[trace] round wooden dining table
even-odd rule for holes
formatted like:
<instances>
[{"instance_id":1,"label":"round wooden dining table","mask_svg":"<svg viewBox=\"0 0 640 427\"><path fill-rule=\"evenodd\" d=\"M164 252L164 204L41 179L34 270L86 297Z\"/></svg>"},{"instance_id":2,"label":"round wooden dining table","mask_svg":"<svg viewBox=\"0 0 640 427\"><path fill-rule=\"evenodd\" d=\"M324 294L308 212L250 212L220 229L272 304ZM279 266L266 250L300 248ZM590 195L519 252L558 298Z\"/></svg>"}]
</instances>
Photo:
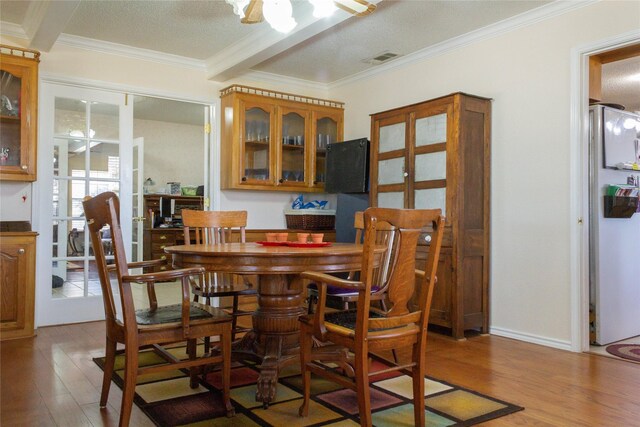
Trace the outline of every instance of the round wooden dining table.
<instances>
[{"instance_id":1,"label":"round wooden dining table","mask_svg":"<svg viewBox=\"0 0 640 427\"><path fill-rule=\"evenodd\" d=\"M233 348L234 359L252 360L258 362L260 370L255 400L261 402L266 406L275 399L279 369L299 360L299 316L305 313L303 302L305 295L300 274L305 271L342 272L360 269L363 245L350 243L333 243L327 246L317 247L264 246L257 243L227 243L214 245L182 245L166 247L164 251L172 255L174 268L202 266L206 271L239 274L257 275L258 306L252 317L253 330L245 335Z\"/></svg>"}]
</instances>

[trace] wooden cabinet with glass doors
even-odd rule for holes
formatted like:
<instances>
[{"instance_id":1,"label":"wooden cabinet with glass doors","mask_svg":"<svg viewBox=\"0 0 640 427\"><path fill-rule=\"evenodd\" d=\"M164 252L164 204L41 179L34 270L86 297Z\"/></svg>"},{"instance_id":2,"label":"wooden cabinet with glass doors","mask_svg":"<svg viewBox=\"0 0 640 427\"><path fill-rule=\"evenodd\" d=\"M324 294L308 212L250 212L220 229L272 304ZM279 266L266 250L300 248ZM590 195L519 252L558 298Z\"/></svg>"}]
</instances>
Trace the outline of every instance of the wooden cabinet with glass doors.
<instances>
[{"instance_id":1,"label":"wooden cabinet with glass doors","mask_svg":"<svg viewBox=\"0 0 640 427\"><path fill-rule=\"evenodd\" d=\"M38 82L38 74L39 52L18 48L0 45L0 179L16 181L36 181L37 111L38 96L37 92Z\"/></svg>"},{"instance_id":2,"label":"wooden cabinet with glass doors","mask_svg":"<svg viewBox=\"0 0 640 427\"><path fill-rule=\"evenodd\" d=\"M302 192L320 192L324 190L326 148L327 144L341 140L343 135L343 109L341 103L235 85L221 91L222 105L221 132L222 138L221 189L236 189Z\"/></svg>"},{"instance_id":3,"label":"wooden cabinet with glass doors","mask_svg":"<svg viewBox=\"0 0 640 427\"><path fill-rule=\"evenodd\" d=\"M374 206L396 208L414 208L418 209L441 208L446 218L438 275L431 307L430 324L449 328L455 338L464 339L464 331L474 329L488 334L488 321L490 193L490 152L491 100L458 92L447 96L379 113L372 115L372 150L370 203ZM425 261L427 240L427 234L419 251L417 269Z\"/></svg>"}]
</instances>

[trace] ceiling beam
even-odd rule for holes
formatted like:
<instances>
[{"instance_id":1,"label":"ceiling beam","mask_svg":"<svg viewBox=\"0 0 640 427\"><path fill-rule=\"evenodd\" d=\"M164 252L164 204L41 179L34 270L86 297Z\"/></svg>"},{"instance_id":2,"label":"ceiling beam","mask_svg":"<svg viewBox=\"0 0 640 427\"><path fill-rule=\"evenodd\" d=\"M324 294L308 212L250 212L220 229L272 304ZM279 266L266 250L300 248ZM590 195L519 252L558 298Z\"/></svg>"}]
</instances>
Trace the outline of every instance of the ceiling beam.
<instances>
[{"instance_id":1,"label":"ceiling beam","mask_svg":"<svg viewBox=\"0 0 640 427\"><path fill-rule=\"evenodd\" d=\"M306 2L300 2L294 13L305 18L298 19L298 24L294 30L287 34L283 34L274 30L264 22L263 27L206 60L208 75L209 80L223 82L241 75L249 71L252 67L277 55L294 46L299 44L352 17L349 13L339 10L330 17L320 19L313 17L311 5ZM368 0L374 4L378 3L383 0Z\"/></svg>"},{"instance_id":2,"label":"ceiling beam","mask_svg":"<svg viewBox=\"0 0 640 427\"><path fill-rule=\"evenodd\" d=\"M23 28L26 35L30 39L29 47L38 50L48 52L61 34L76 9L80 3L80 0L48 1L32 1L27 10L25 18L23 22Z\"/></svg>"}]
</instances>

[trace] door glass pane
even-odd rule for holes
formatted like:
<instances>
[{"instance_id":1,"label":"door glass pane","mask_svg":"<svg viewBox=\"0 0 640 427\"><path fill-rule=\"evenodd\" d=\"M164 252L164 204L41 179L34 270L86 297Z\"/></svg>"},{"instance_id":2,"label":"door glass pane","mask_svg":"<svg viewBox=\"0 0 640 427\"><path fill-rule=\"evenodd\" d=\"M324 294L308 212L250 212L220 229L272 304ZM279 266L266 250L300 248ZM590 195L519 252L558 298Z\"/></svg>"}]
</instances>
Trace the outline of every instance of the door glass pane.
<instances>
[{"instance_id":1,"label":"door glass pane","mask_svg":"<svg viewBox=\"0 0 640 427\"><path fill-rule=\"evenodd\" d=\"M119 139L119 127L118 123L119 117L119 107L115 105L96 102L92 102L90 108L91 120L89 133L88 137L103 140L115 140Z\"/></svg>"},{"instance_id":2,"label":"door glass pane","mask_svg":"<svg viewBox=\"0 0 640 427\"><path fill-rule=\"evenodd\" d=\"M305 118L299 114L293 112L283 115L282 126L283 126L282 133L283 137L282 144L282 174L281 178L286 182L305 182Z\"/></svg>"},{"instance_id":3,"label":"door glass pane","mask_svg":"<svg viewBox=\"0 0 640 427\"><path fill-rule=\"evenodd\" d=\"M255 107L245 110L244 136L245 140L244 160L245 178L249 180L270 180L269 162L270 124L270 114L259 108Z\"/></svg>"},{"instance_id":4,"label":"door glass pane","mask_svg":"<svg viewBox=\"0 0 640 427\"><path fill-rule=\"evenodd\" d=\"M0 94L2 97L2 102L0 105L0 115L2 119L0 126L0 161L3 166L18 166L22 164L20 157L21 153L20 147L21 137L20 106L21 78L6 71L0 71Z\"/></svg>"},{"instance_id":5,"label":"door glass pane","mask_svg":"<svg viewBox=\"0 0 640 427\"><path fill-rule=\"evenodd\" d=\"M378 207L391 208L396 208L400 209L404 208L404 192L386 192L384 193L378 193Z\"/></svg>"},{"instance_id":6,"label":"door glass pane","mask_svg":"<svg viewBox=\"0 0 640 427\"><path fill-rule=\"evenodd\" d=\"M445 215L446 213L446 188L437 188L433 189L414 190L415 199L414 204L416 209L434 209L438 208L442 209L442 214Z\"/></svg>"},{"instance_id":7,"label":"door glass pane","mask_svg":"<svg viewBox=\"0 0 640 427\"><path fill-rule=\"evenodd\" d=\"M74 176L85 177L87 140L85 139L76 139L56 138L54 141L54 170L56 165L58 166L55 174L62 177L69 177Z\"/></svg>"},{"instance_id":8,"label":"door glass pane","mask_svg":"<svg viewBox=\"0 0 640 427\"><path fill-rule=\"evenodd\" d=\"M60 154L59 149L60 151L58 144L53 143L55 144L53 151L53 157L54 155L53 162L53 175L55 176L59 176L60 170L59 172L60 160Z\"/></svg>"},{"instance_id":9,"label":"door glass pane","mask_svg":"<svg viewBox=\"0 0 640 427\"><path fill-rule=\"evenodd\" d=\"M52 274L52 294L53 298L64 298L85 297L84 289L85 271L83 262L79 263L75 261L58 260L54 260L52 264L53 269Z\"/></svg>"},{"instance_id":10,"label":"door glass pane","mask_svg":"<svg viewBox=\"0 0 640 427\"><path fill-rule=\"evenodd\" d=\"M423 118L416 120L416 146L432 145L431 144L446 142L447 128L447 117L446 113L445 113Z\"/></svg>"},{"instance_id":11,"label":"door glass pane","mask_svg":"<svg viewBox=\"0 0 640 427\"><path fill-rule=\"evenodd\" d=\"M66 238L66 257L82 257L86 254L85 225L85 219L77 218L75 219L66 221L62 221L60 225L64 225L64 229L66 232L64 236ZM65 255L59 251L60 257ZM64 237L60 235L61 238Z\"/></svg>"},{"instance_id":12,"label":"door glass pane","mask_svg":"<svg viewBox=\"0 0 640 427\"><path fill-rule=\"evenodd\" d=\"M380 161L378 163L378 185L393 184L404 183L404 157L400 157L402 158L397 158Z\"/></svg>"},{"instance_id":13,"label":"door glass pane","mask_svg":"<svg viewBox=\"0 0 640 427\"><path fill-rule=\"evenodd\" d=\"M382 153L394 150L405 148L405 122L381 127L380 126L379 148L379 152Z\"/></svg>"},{"instance_id":14,"label":"door glass pane","mask_svg":"<svg viewBox=\"0 0 640 427\"><path fill-rule=\"evenodd\" d=\"M90 150L90 176L93 178L99 178L117 180L119 179L120 164L119 153L119 144L103 143L92 141L92 147Z\"/></svg>"},{"instance_id":15,"label":"door glass pane","mask_svg":"<svg viewBox=\"0 0 640 427\"><path fill-rule=\"evenodd\" d=\"M52 140L54 156L54 173L58 178L53 180L53 188L52 201L54 209L53 226L54 237L52 250L54 275L52 286L52 295L58 298L81 297L101 294L99 282L93 259L94 253L87 231L82 201L86 195L94 196L105 191L113 191L117 193L119 189L120 169L119 144L103 142L107 140L117 140L119 136L119 106L94 102L89 104L83 100L63 98L56 98L54 104L54 131L57 137ZM104 239L102 247L110 253L110 244Z\"/></svg>"},{"instance_id":16,"label":"door glass pane","mask_svg":"<svg viewBox=\"0 0 640 427\"><path fill-rule=\"evenodd\" d=\"M87 129L87 101L63 98L56 98L55 102L54 123L54 131L55 135L60 135L76 137L85 137Z\"/></svg>"},{"instance_id":17,"label":"door glass pane","mask_svg":"<svg viewBox=\"0 0 640 427\"><path fill-rule=\"evenodd\" d=\"M89 195L93 197L101 193L109 191L113 192L117 195L119 195L119 187L120 183L116 181L91 181L89 184L90 188L89 191Z\"/></svg>"},{"instance_id":18,"label":"door glass pane","mask_svg":"<svg viewBox=\"0 0 640 427\"><path fill-rule=\"evenodd\" d=\"M53 208L53 216L56 217L60 216L60 181L54 178L53 183L53 192L52 196Z\"/></svg>"},{"instance_id":19,"label":"door glass pane","mask_svg":"<svg viewBox=\"0 0 640 427\"><path fill-rule=\"evenodd\" d=\"M417 155L415 158L415 181L422 181L446 179L446 151L438 152Z\"/></svg>"},{"instance_id":20,"label":"door glass pane","mask_svg":"<svg viewBox=\"0 0 640 427\"><path fill-rule=\"evenodd\" d=\"M141 141L138 142L134 141L133 152L133 168L132 191L132 237L131 258L132 262L143 261L139 255L139 249L143 233L141 229L143 222L138 219L143 216L142 209L142 194L143 188L142 180L144 179L142 175L143 167L142 160L143 154L142 150L143 142Z\"/></svg>"}]
</instances>

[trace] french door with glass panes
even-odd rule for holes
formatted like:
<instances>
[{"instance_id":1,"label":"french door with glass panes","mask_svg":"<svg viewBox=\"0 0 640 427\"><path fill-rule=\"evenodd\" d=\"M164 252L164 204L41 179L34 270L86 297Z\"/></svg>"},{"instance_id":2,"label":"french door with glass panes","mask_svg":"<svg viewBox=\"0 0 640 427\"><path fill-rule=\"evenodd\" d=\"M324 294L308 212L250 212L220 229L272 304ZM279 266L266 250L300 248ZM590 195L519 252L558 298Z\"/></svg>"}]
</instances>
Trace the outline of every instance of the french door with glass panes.
<instances>
[{"instance_id":1,"label":"french door with glass panes","mask_svg":"<svg viewBox=\"0 0 640 427\"><path fill-rule=\"evenodd\" d=\"M102 319L104 315L100 283L82 206L84 196L92 196L111 190L119 196L122 233L126 248L131 248L132 225L133 177L135 168L133 163L132 110L127 104L125 94L45 83L42 86L40 137L38 153L40 174L38 184L39 209L34 216L40 232L38 251L37 292L37 322L38 326ZM104 228L102 245L109 257L113 258L109 229ZM131 252L126 255L131 260Z\"/></svg>"}]
</instances>

